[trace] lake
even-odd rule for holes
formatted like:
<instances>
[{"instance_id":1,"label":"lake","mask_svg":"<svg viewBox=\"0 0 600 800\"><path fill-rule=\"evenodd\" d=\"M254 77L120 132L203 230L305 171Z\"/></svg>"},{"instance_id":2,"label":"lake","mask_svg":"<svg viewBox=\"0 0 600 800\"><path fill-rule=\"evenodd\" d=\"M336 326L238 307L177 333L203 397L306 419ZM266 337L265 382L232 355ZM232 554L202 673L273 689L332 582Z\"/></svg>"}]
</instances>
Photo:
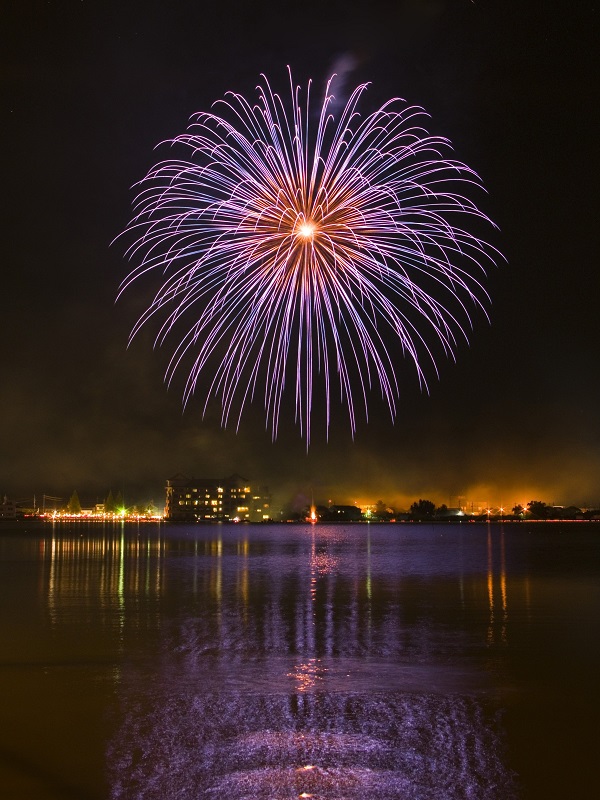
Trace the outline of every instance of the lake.
<instances>
[{"instance_id":1,"label":"lake","mask_svg":"<svg viewBox=\"0 0 600 800\"><path fill-rule=\"evenodd\" d=\"M0 526L0 622L2 701L0 708L0 798L35 800L186 800L289 799L518 800L591 798L599 793L600 645L600 523L273 525L197 525L4 522Z\"/></svg>"}]
</instances>

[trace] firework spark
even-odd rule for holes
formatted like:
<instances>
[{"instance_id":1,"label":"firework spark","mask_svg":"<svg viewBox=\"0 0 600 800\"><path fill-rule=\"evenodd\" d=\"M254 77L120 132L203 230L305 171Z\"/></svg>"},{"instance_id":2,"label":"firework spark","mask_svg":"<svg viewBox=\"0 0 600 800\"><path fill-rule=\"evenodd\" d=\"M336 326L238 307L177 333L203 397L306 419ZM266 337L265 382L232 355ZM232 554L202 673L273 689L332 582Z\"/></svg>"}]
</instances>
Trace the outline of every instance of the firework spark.
<instances>
[{"instance_id":1,"label":"firework spark","mask_svg":"<svg viewBox=\"0 0 600 800\"><path fill-rule=\"evenodd\" d=\"M324 401L328 432L335 394L347 411L351 432L355 433L359 408L368 420L368 396L374 388L382 394L393 420L399 399L398 362L405 356L413 362L420 384L426 388L424 361L436 371L432 342L453 358L458 342L471 327L470 309L486 305L485 267L495 262L497 251L466 228L476 219L491 222L466 195L482 183L468 166L444 156L451 150L449 140L428 134L422 123L427 113L395 97L371 114L360 116L357 105L369 84L358 85L336 120L330 79L317 115L312 117L309 82L305 97L289 75L290 94L287 100L273 91L263 75L254 106L239 94L229 93L218 104L220 113L200 113L192 117L188 130L169 143L186 150L187 160L162 160L142 179L127 232L136 238L126 254L137 265L121 284L120 293L151 272L161 277L157 293L130 333L132 338L150 321L158 320L157 345L174 336L176 343L166 376L168 383L187 364L184 405L202 385L206 408L211 397L220 398L224 427L234 418L238 428L245 405L262 393L268 427L274 440L292 387L296 421L308 447L314 398Z\"/></svg>"}]
</instances>

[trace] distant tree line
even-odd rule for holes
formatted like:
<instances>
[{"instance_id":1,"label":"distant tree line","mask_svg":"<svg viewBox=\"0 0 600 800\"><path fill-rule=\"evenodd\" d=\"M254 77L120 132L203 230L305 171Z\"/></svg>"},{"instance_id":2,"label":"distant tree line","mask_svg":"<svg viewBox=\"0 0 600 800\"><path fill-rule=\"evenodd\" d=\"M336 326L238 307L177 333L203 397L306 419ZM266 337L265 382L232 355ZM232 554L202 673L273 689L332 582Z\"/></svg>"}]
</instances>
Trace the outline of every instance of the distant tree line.
<instances>
[{"instance_id":1,"label":"distant tree line","mask_svg":"<svg viewBox=\"0 0 600 800\"><path fill-rule=\"evenodd\" d=\"M310 520L313 512L317 521L330 522L375 521L379 522L448 520L469 518L473 519L538 520L566 520L589 519L600 516L600 509L589 509L584 512L576 506L553 506L539 500L531 500L525 505L516 505L510 509L488 508L481 512L461 514L458 509L450 509L446 504L436 505L433 501L421 498L411 504L408 512L394 509L382 500L377 501L374 509L363 513L359 507L342 505L318 505L314 508L307 506L293 510L283 510L281 516L283 520L300 522Z\"/></svg>"},{"instance_id":2,"label":"distant tree line","mask_svg":"<svg viewBox=\"0 0 600 800\"><path fill-rule=\"evenodd\" d=\"M592 509L584 512L579 508L572 505L565 507L552 506L540 500L530 500L526 506L518 504L512 508L513 516L525 519L527 518L539 520L550 519L574 520L580 518L590 518L599 514L600 510Z\"/></svg>"}]
</instances>

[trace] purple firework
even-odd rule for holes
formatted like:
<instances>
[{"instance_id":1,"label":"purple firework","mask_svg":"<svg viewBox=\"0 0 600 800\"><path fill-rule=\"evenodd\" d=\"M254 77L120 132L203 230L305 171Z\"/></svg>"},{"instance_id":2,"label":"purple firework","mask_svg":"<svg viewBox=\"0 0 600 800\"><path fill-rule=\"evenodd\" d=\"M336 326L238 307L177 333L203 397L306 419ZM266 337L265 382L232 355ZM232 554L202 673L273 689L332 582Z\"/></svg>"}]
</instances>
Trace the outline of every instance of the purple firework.
<instances>
[{"instance_id":1,"label":"purple firework","mask_svg":"<svg viewBox=\"0 0 600 800\"><path fill-rule=\"evenodd\" d=\"M338 394L354 435L359 407L368 419L368 393L376 387L395 418L399 393L396 371L401 357L410 357L421 385L426 387L423 360L436 367L429 341L438 341L450 357L471 325L469 310L488 301L481 281L499 253L463 226L475 218L491 222L465 194L481 184L476 172L443 154L451 150L449 140L428 134L422 124L426 112L395 97L365 117L356 110L368 84L359 85L336 117L330 79L317 116L310 115L310 82L304 102L290 75L289 101L273 91L264 75L254 106L239 94L229 93L217 103L222 114L202 113L193 116L187 131L169 142L186 150L187 158L160 161L140 183L133 218L125 231L136 238L126 254L137 265L121 284L120 293L149 273L160 275L160 287L131 332L131 338L150 320L160 319L157 344L172 335L176 342L166 375L168 382L185 362L188 372L183 403L202 387L206 405L212 396L220 397L224 427L234 417L238 427L245 404L262 393L268 427L274 440L291 383L295 397L295 417L308 447L314 398L323 398L328 431L333 397Z\"/></svg>"}]
</instances>

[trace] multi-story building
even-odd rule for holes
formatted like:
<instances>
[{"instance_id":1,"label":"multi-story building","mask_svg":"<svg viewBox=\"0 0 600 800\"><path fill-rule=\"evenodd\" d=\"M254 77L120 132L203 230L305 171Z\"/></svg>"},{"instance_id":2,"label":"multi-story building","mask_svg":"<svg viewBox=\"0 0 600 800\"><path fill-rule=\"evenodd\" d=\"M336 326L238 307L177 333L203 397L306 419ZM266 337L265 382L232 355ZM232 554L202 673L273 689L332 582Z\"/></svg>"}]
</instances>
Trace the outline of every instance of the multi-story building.
<instances>
[{"instance_id":1,"label":"multi-story building","mask_svg":"<svg viewBox=\"0 0 600 800\"><path fill-rule=\"evenodd\" d=\"M7 499L9 498L5 495L0 503L0 519L7 519L12 520L16 519L16 505L14 501Z\"/></svg>"},{"instance_id":2,"label":"multi-story building","mask_svg":"<svg viewBox=\"0 0 600 800\"><path fill-rule=\"evenodd\" d=\"M194 478L179 474L167 480L166 495L165 518L172 521L262 521L270 518L270 501L267 492L263 489L254 488L243 478L236 474L226 478Z\"/></svg>"}]
</instances>

